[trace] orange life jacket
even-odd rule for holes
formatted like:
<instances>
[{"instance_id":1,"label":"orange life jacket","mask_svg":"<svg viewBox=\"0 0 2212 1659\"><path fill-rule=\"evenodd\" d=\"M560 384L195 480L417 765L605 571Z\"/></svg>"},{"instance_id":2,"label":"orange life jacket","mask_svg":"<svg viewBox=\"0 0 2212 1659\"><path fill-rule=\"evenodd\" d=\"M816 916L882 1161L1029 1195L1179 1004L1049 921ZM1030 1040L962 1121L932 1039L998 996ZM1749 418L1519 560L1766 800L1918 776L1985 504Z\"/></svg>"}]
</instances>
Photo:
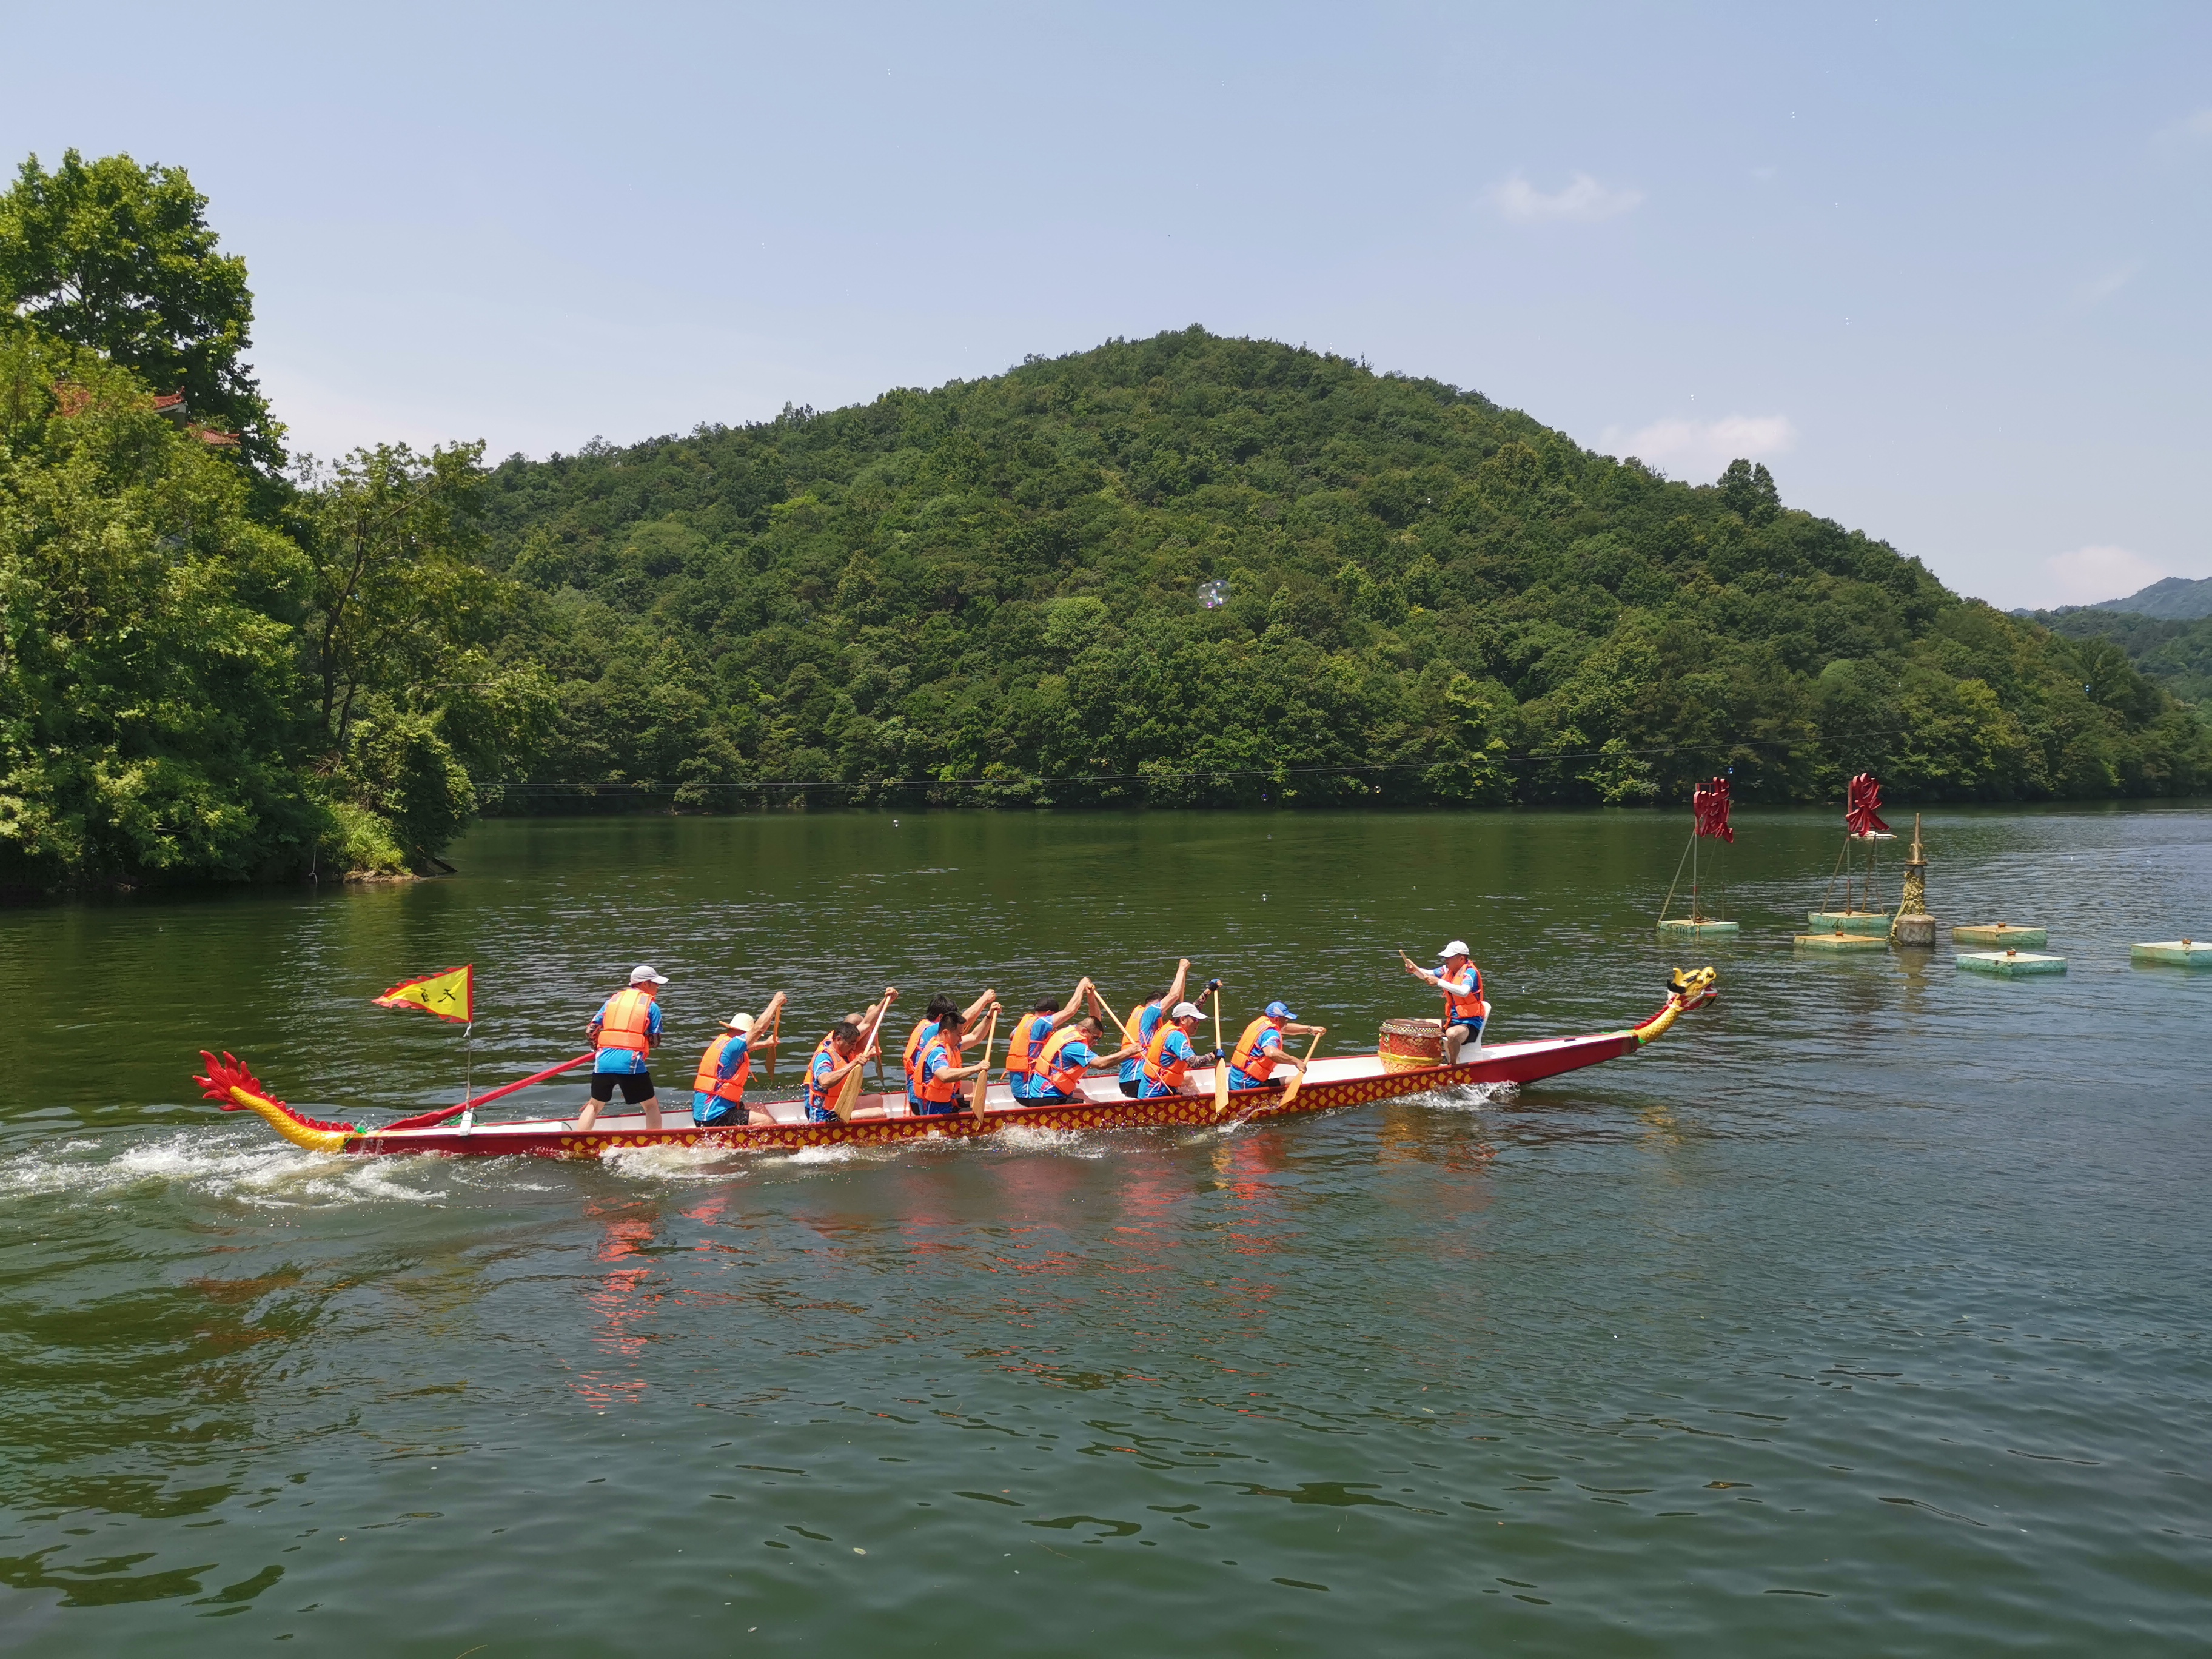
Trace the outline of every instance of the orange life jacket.
<instances>
[{"instance_id":1,"label":"orange life jacket","mask_svg":"<svg viewBox=\"0 0 2212 1659\"><path fill-rule=\"evenodd\" d=\"M1142 1064L1143 1075L1148 1083L1171 1090L1178 1090L1188 1080L1190 1063L1181 1055L1168 1057L1165 1054L1165 1046L1170 1035L1179 1031L1180 1028L1173 1020L1164 1017L1146 1049Z\"/></svg>"},{"instance_id":2,"label":"orange life jacket","mask_svg":"<svg viewBox=\"0 0 2212 1659\"><path fill-rule=\"evenodd\" d=\"M1146 1041L1141 1027L1142 1014L1157 1004L1147 1001L1138 1005L1132 1009L1122 1026L1125 1046L1142 1049Z\"/></svg>"},{"instance_id":3,"label":"orange life jacket","mask_svg":"<svg viewBox=\"0 0 2212 1659\"><path fill-rule=\"evenodd\" d=\"M1009 1079L1030 1073L1040 1066L1039 1057L1052 1034L1051 1023L1055 1015L1034 1013L1023 1017L1022 1028L1010 1040L1005 1071Z\"/></svg>"},{"instance_id":4,"label":"orange life jacket","mask_svg":"<svg viewBox=\"0 0 2212 1659\"><path fill-rule=\"evenodd\" d=\"M732 1101L740 1100L750 1073L750 1043L729 1079L719 1079L717 1074L723 1048L732 1037L726 1032L710 1042L702 1056L693 1085L694 1092Z\"/></svg>"},{"instance_id":5,"label":"orange life jacket","mask_svg":"<svg viewBox=\"0 0 2212 1659\"><path fill-rule=\"evenodd\" d=\"M925 1018L915 1025L907 1039L902 1055L902 1069L910 1084L915 1076L917 1064L924 1043L939 1030L939 1022Z\"/></svg>"},{"instance_id":6,"label":"orange life jacket","mask_svg":"<svg viewBox=\"0 0 2212 1659\"><path fill-rule=\"evenodd\" d=\"M1483 997L1483 981L1479 967L1470 962L1469 966L1474 977L1471 993L1463 994L1450 988L1448 982L1443 990L1448 1008L1447 1024L1486 1017L1486 1005Z\"/></svg>"},{"instance_id":7,"label":"orange life jacket","mask_svg":"<svg viewBox=\"0 0 2212 1659\"><path fill-rule=\"evenodd\" d=\"M925 1068L931 1054L941 1051L945 1055L945 1066L947 1070L958 1066L959 1057L947 1043L940 1030L923 1048L915 1062L914 1089L919 1099L933 1105L948 1104L958 1098L959 1079L946 1079L941 1071L935 1079L927 1076Z\"/></svg>"},{"instance_id":8,"label":"orange life jacket","mask_svg":"<svg viewBox=\"0 0 2212 1659\"><path fill-rule=\"evenodd\" d=\"M1032 1086L1040 1082L1061 1094L1072 1096L1079 1093L1086 1066L1079 1064L1061 1064L1060 1056L1066 1048L1080 1039L1080 1024L1073 1024L1056 1031L1047 1040L1036 1060Z\"/></svg>"},{"instance_id":9,"label":"orange life jacket","mask_svg":"<svg viewBox=\"0 0 2212 1659\"><path fill-rule=\"evenodd\" d=\"M652 1040L649 1024L654 998L635 988L623 990L610 999L594 1044L597 1048L623 1048L644 1054L650 1053Z\"/></svg>"},{"instance_id":10,"label":"orange life jacket","mask_svg":"<svg viewBox=\"0 0 2212 1659\"><path fill-rule=\"evenodd\" d=\"M1276 1029L1269 1018L1263 1015L1251 1022L1244 1030L1231 1054L1229 1063L1231 1066L1258 1082L1266 1082L1282 1057L1279 1049L1261 1053L1256 1052L1258 1044L1266 1031Z\"/></svg>"}]
</instances>

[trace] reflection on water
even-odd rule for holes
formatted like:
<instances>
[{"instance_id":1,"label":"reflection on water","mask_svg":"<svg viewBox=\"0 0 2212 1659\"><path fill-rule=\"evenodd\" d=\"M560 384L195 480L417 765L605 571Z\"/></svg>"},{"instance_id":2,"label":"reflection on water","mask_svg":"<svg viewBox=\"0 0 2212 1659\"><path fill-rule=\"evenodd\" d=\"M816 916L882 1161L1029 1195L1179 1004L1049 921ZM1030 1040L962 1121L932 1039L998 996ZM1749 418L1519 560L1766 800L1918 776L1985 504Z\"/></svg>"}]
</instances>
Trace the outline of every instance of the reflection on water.
<instances>
[{"instance_id":1,"label":"reflection on water","mask_svg":"<svg viewBox=\"0 0 2212 1659\"><path fill-rule=\"evenodd\" d=\"M1408 1006L1394 948L1476 940L1509 1037L1613 1029L1656 1006L1671 957L1644 927L1680 845L1646 816L775 818L486 825L453 881L367 892L142 901L0 914L0 966L40 1041L0 1131L0 1619L16 1652L218 1651L279 1638L395 1653L675 1651L967 1649L987 1653L1453 1651L1488 1638L1533 1651L2191 1650L2206 1549L2206 1093L2197 1070L2212 977L2131 972L2124 947L2212 915L2212 815L2170 810L1931 816L1939 912L2045 922L2070 962L2062 981L1982 981L1933 957L1805 961L1785 941L1834 854L1833 824L1808 815L1745 817L1731 888L1747 932L1714 949L1723 998L1644 1055L1520 1091L1455 1091L1281 1123L1114 1134L1015 1128L982 1141L764 1155L629 1149L592 1162L318 1158L198 1103L185 1080L202 1045L234 1048L304 1109L376 1116L452 1099L461 1062L454 1032L366 1006L404 975L473 959L483 988L476 1077L519 1076L572 1048L581 1018L634 960L662 965L679 1070L722 1012L788 988L802 1040L879 985L1040 992L1091 970L1121 999L1152 988L1182 951L1231 983L1231 1012L1282 993L1348 1042ZM1141 872L1176 872L1175 938Z\"/></svg>"}]
</instances>

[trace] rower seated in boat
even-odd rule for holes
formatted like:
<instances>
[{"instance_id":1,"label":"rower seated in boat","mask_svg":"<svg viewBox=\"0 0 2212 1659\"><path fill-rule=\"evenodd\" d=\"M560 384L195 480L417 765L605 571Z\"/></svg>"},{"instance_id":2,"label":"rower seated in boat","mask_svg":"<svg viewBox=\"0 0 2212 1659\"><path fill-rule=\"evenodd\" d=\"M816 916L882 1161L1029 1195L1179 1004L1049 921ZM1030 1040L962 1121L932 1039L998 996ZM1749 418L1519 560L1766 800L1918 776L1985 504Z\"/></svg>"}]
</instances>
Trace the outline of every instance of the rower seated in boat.
<instances>
[{"instance_id":1,"label":"rower seated in boat","mask_svg":"<svg viewBox=\"0 0 2212 1659\"><path fill-rule=\"evenodd\" d=\"M1118 1063L1130 1054L1128 1047L1102 1056L1095 1051L1106 1024L1101 1012L1096 1010L1083 1013L1048 1037L1032 1068L1012 1081L1012 1091L1018 1103L1032 1106L1066 1103L1083 1098L1081 1082L1087 1070Z\"/></svg>"},{"instance_id":2,"label":"rower seated in boat","mask_svg":"<svg viewBox=\"0 0 2212 1659\"><path fill-rule=\"evenodd\" d=\"M710 1041L702 1056L693 1085L692 1110L695 1124L702 1127L746 1124L750 1117L743 1098L756 1046L753 1033L770 1023L787 1000L784 993L777 992L757 1017L741 1012L730 1015L721 1035ZM775 1039L763 1038L759 1046L765 1049Z\"/></svg>"},{"instance_id":3,"label":"rower seated in boat","mask_svg":"<svg viewBox=\"0 0 2212 1659\"><path fill-rule=\"evenodd\" d=\"M1187 1001L1176 1004L1146 1046L1141 1061L1142 1099L1196 1092L1189 1073L1202 1058L1219 1063L1223 1057L1217 1050L1203 1056L1194 1047L1191 1039L1199 1028L1203 1015L1195 1004Z\"/></svg>"},{"instance_id":4,"label":"rower seated in boat","mask_svg":"<svg viewBox=\"0 0 2212 1659\"><path fill-rule=\"evenodd\" d=\"M650 965L640 964L632 970L628 988L606 999L587 1024L587 1035L595 1051L589 1099L575 1121L578 1132L591 1131L601 1108L610 1101L618 1085L626 1104L641 1107L649 1130L658 1132L661 1127L659 1107L649 1069L649 1052L662 1030L663 1014L656 1000L657 988L669 981Z\"/></svg>"},{"instance_id":5,"label":"rower seated in boat","mask_svg":"<svg viewBox=\"0 0 2212 1659\"><path fill-rule=\"evenodd\" d=\"M1018 1098L1023 1097L1023 1080L1031 1075L1046 1045L1054 1034L1083 1017L1096 1002L1096 993L1089 976L1084 976L1066 1000L1048 998L1036 1002L1031 1011L1015 1020L1006 1051L1006 1071L1008 1082Z\"/></svg>"},{"instance_id":6,"label":"rower seated in boat","mask_svg":"<svg viewBox=\"0 0 2212 1659\"><path fill-rule=\"evenodd\" d=\"M999 1000L994 989L988 988L963 1012L951 998L940 993L926 1006L923 1018L908 1036L902 1054L902 1066L906 1079L908 1111L919 1115L922 1103L915 1090L916 1066L925 1046L934 1036L946 1014L960 1013L963 1033L974 1027L975 1022Z\"/></svg>"},{"instance_id":7,"label":"rower seated in boat","mask_svg":"<svg viewBox=\"0 0 2212 1659\"><path fill-rule=\"evenodd\" d=\"M908 1108L918 1115L950 1115L966 1104L959 1084L988 1070L988 1056L971 1065L961 1065L960 1049L966 1022L961 1012L947 1012L917 1057ZM987 1083L979 1080L976 1091L979 1100Z\"/></svg>"},{"instance_id":8,"label":"rower seated in boat","mask_svg":"<svg viewBox=\"0 0 2212 1659\"><path fill-rule=\"evenodd\" d=\"M877 1013L897 995L895 988L886 988L883 1000L872 1004L858 1017L848 1016L832 1029L817 1046L809 1064L805 1098L806 1119L817 1122L834 1121L837 1115L830 1105L848 1074L880 1052L866 1036L880 1025Z\"/></svg>"},{"instance_id":9,"label":"rower seated in boat","mask_svg":"<svg viewBox=\"0 0 2212 1659\"><path fill-rule=\"evenodd\" d=\"M1130 1056L1122 1062L1119 1074L1120 1092L1133 1099L1140 1096L1142 1057L1152 1038L1157 1034L1168 1010L1183 1000L1190 961L1181 958L1174 978L1160 994L1133 1008L1122 1024L1125 1053Z\"/></svg>"},{"instance_id":10,"label":"rower seated in boat","mask_svg":"<svg viewBox=\"0 0 2212 1659\"><path fill-rule=\"evenodd\" d=\"M1457 1065L1462 1045L1471 1041L1479 1052L1489 1006L1483 995L1483 979L1464 941L1454 939L1439 952L1440 966L1435 971L1422 969L1401 952L1407 972L1437 988L1443 996L1446 1009L1441 1022L1444 1065Z\"/></svg>"},{"instance_id":11,"label":"rower seated in boat","mask_svg":"<svg viewBox=\"0 0 2212 1659\"><path fill-rule=\"evenodd\" d=\"M1285 1036L1309 1036L1319 1030L1297 1024L1285 1002L1271 1000L1261 1015L1248 1025L1229 1056L1229 1087L1234 1091L1282 1086L1285 1075L1304 1073L1304 1062L1283 1051Z\"/></svg>"}]
</instances>

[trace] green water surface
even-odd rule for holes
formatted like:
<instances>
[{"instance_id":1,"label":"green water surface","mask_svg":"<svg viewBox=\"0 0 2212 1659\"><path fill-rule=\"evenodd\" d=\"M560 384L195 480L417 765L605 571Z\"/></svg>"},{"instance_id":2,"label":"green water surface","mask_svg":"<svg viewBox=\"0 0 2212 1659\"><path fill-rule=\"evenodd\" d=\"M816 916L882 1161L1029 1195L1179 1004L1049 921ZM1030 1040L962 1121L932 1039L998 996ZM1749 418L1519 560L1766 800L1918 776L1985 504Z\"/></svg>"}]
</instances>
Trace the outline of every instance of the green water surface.
<instances>
[{"instance_id":1,"label":"green water surface","mask_svg":"<svg viewBox=\"0 0 2212 1659\"><path fill-rule=\"evenodd\" d=\"M1931 814L1932 905L1944 919L2045 925L2068 975L2014 982L1956 973L1949 953L1808 958L1788 945L1836 858L1834 817L1745 811L1723 869L1740 940L1664 947L1648 927L1682 846L1672 815L836 815L488 823L436 883L32 908L0 913L0 972L17 1039L0 1138L0 1640L16 1655L229 1654L264 1644L411 1656L786 1652L1002 1655L2200 1653L2212 1618L2209 975L2129 967L2129 942L2212 932L2212 812L2187 808ZM656 1151L590 1162L319 1158L195 1099L196 1049L230 1047L303 1110L371 1122L459 1097L459 1032L368 1001L398 978L473 961L478 1087L578 1051L581 1022L639 960L670 975L664 1090L680 1089L716 1020L785 988L804 1044L883 985L1030 999L1091 972L1120 1006L1157 988L1179 952L1228 981L1232 1015L1280 995L1346 1050L1429 1003L1395 964L1457 935L1474 942L1504 1039L1618 1028L1651 1012L1686 951L1719 966L1723 998L1646 1054L1511 1094L1462 1091L1229 1132L1007 1133L981 1144L758 1157ZM574 1085L515 1102L517 1115L574 1107Z\"/></svg>"}]
</instances>

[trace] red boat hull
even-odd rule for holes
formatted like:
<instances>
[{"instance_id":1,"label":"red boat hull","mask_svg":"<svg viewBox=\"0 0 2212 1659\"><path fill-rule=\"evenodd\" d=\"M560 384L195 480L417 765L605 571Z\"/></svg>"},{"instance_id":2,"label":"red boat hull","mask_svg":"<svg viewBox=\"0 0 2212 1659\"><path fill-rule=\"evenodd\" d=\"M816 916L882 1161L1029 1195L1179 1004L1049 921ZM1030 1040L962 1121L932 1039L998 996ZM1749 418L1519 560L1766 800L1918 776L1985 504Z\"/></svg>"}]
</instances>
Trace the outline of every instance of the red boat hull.
<instances>
[{"instance_id":1,"label":"red boat hull","mask_svg":"<svg viewBox=\"0 0 2212 1659\"><path fill-rule=\"evenodd\" d=\"M580 1133L559 1119L459 1127L451 1125L394 1133L358 1130L343 1150L357 1153L594 1157L611 1149L666 1146L783 1152L849 1145L874 1145L985 1135L1014 1126L1063 1131L1176 1127L1200 1127L1364 1105L1394 1097L1456 1086L1529 1083L1632 1053L1640 1044L1635 1032L1618 1033L1490 1048L1480 1058L1455 1066L1387 1070L1376 1055L1341 1057L1316 1063L1314 1077L1287 1105L1279 1089L1231 1091L1226 1111L1216 1115L1209 1073L1195 1073L1197 1093L1139 1101L1121 1097L1109 1079L1091 1084L1097 1093L1080 1101L1040 1107L1014 1103L1003 1085L994 1086L987 1112L926 1117L905 1115L902 1097L863 1097L858 1105L866 1115L848 1122L762 1121L765 1112L794 1109L794 1102L753 1107L754 1121L747 1126L702 1128L690 1122L688 1106L664 1111L664 1128L646 1129L641 1115L603 1119L592 1131Z\"/></svg>"}]
</instances>

